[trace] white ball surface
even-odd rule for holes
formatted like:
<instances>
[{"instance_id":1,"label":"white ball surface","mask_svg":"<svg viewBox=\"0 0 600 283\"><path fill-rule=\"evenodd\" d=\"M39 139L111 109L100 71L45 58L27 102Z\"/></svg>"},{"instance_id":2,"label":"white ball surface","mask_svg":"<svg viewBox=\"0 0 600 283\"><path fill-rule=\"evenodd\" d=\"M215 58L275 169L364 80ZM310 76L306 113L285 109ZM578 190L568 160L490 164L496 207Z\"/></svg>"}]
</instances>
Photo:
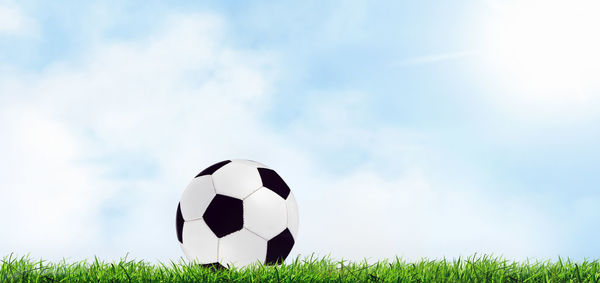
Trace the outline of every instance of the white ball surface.
<instances>
[{"instance_id":1,"label":"white ball surface","mask_svg":"<svg viewBox=\"0 0 600 283\"><path fill-rule=\"evenodd\" d=\"M249 160L226 160L208 167L195 177L185 189L177 209L176 222L177 237L187 259L203 265L219 265L225 267L233 266L242 268L254 263L273 264L282 262L289 254L296 240L298 229L298 208L295 198L287 185L277 173L263 164Z\"/></svg>"}]
</instances>

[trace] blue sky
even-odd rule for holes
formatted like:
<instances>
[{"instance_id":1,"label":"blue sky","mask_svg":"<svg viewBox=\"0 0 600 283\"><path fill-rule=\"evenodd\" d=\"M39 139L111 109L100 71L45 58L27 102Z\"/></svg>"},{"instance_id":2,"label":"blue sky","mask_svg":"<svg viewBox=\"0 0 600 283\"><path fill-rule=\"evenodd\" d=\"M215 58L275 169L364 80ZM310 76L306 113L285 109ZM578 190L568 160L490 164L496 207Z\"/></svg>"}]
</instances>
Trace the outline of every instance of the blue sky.
<instances>
[{"instance_id":1,"label":"blue sky","mask_svg":"<svg viewBox=\"0 0 600 283\"><path fill-rule=\"evenodd\" d=\"M173 208L193 173L221 159L240 158L256 159L280 171L298 198L300 213L300 238L292 253L305 255L313 253L355 259L401 256L410 259L490 253L516 259L570 257L577 259L597 256L600 246L593 238L600 217L599 154L600 76L600 41L593 36L599 6L592 1L530 1L518 8L515 1L487 1L421 2L272 2L190 3L129 2L111 5L99 2L80 3L0 2L0 128L6 137L0 144L0 153L5 156L0 175L0 214L15 232L0 234L0 253L28 253L49 258L85 258L95 254L115 259L129 251L136 257L162 260L182 256L172 230Z\"/></svg>"}]
</instances>

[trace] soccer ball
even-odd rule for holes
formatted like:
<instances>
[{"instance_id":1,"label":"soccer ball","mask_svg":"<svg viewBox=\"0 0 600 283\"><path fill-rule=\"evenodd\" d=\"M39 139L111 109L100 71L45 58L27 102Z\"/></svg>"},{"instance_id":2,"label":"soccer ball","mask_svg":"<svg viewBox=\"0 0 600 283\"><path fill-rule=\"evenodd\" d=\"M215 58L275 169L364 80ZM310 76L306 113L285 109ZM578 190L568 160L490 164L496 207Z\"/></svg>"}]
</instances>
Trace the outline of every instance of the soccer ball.
<instances>
[{"instance_id":1,"label":"soccer ball","mask_svg":"<svg viewBox=\"0 0 600 283\"><path fill-rule=\"evenodd\" d=\"M260 163L248 160L227 160L215 164L203 170L192 180L185 190L177 207L176 220L177 238L187 259L204 265L221 267L233 266L241 268L253 263L277 264L285 260L294 245L298 230L298 210L296 201L288 186L275 171Z\"/></svg>"}]
</instances>

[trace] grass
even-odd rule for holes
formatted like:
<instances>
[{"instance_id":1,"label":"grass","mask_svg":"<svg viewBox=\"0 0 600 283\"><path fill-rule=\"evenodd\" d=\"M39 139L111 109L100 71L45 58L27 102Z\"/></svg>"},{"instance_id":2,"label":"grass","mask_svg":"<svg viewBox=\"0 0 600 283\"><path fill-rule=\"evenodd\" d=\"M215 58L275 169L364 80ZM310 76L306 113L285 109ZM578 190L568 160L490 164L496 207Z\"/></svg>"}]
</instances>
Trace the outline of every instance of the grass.
<instances>
[{"instance_id":1,"label":"grass","mask_svg":"<svg viewBox=\"0 0 600 283\"><path fill-rule=\"evenodd\" d=\"M322 258L308 257L303 259L298 257L292 263L279 266L271 266L255 265L245 269L220 270L204 267L184 261L154 264L142 261L123 259L117 262L104 262L96 258L92 261L85 261L70 263L63 261L56 263L31 259L27 256L18 258L11 254L3 259L0 264L0 282L600 282L600 263L596 260L591 262L585 261L578 263L560 259L556 262L517 263L489 256L473 256L451 260L423 260L412 263L397 259L393 261L382 261L372 264L364 262L334 261L327 257Z\"/></svg>"}]
</instances>

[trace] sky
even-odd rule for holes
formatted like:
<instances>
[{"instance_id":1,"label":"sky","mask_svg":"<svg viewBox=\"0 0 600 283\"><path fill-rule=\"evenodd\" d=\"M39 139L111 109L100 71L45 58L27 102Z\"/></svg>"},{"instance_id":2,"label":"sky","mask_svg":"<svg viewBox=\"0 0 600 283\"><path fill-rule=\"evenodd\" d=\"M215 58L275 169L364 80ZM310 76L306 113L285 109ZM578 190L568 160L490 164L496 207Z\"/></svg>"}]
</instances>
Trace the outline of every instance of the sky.
<instances>
[{"instance_id":1,"label":"sky","mask_svg":"<svg viewBox=\"0 0 600 283\"><path fill-rule=\"evenodd\" d=\"M185 187L198 172L217 161L239 158L259 161L276 170L290 186L299 205L299 235L290 256L330 256L335 259L376 260L398 257L407 260L453 258L485 253L513 260L597 259L600 249L600 173L600 39L598 35L600 5L595 1L349 1L247 2L125 1L113 4L100 1L1 1L0 6L0 207L0 255L15 254L53 260L80 260L96 256L109 260L125 257L156 261L175 260L184 256L175 237L175 209Z\"/></svg>"}]
</instances>

